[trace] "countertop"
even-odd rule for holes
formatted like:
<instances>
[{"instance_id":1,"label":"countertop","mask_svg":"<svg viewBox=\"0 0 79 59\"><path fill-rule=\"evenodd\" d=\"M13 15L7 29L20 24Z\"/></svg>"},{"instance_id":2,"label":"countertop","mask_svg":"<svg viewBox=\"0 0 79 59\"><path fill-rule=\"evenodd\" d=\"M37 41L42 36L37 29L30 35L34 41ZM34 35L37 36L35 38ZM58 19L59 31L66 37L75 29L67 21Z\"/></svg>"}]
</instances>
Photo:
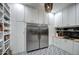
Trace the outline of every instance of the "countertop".
<instances>
[{"instance_id":1,"label":"countertop","mask_svg":"<svg viewBox=\"0 0 79 59\"><path fill-rule=\"evenodd\" d=\"M76 42L78 42L79 44L79 39L69 38L70 39L65 38L62 36L57 36L54 38L65 39L70 40Z\"/></svg>"}]
</instances>

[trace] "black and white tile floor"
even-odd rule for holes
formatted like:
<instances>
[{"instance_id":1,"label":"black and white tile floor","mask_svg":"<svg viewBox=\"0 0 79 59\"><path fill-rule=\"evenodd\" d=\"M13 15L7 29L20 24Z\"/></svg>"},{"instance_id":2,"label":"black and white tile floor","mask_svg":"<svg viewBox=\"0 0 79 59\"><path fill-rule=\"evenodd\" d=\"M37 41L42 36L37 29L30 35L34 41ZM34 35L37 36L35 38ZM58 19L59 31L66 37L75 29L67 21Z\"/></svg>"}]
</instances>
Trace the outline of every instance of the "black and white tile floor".
<instances>
[{"instance_id":1,"label":"black and white tile floor","mask_svg":"<svg viewBox=\"0 0 79 59\"><path fill-rule=\"evenodd\" d=\"M55 46L50 46L50 47L43 49L42 49L35 51L27 53L27 55L71 55L71 54Z\"/></svg>"}]
</instances>

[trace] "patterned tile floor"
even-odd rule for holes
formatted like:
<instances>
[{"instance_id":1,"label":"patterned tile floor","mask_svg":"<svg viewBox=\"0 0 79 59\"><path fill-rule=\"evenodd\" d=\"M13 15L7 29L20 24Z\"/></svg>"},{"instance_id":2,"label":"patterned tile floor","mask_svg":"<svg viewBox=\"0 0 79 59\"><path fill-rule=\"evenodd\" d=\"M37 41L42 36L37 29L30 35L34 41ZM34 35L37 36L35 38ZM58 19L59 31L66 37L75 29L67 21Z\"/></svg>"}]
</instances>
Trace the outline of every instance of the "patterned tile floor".
<instances>
[{"instance_id":1,"label":"patterned tile floor","mask_svg":"<svg viewBox=\"0 0 79 59\"><path fill-rule=\"evenodd\" d=\"M42 49L35 51L27 53L27 55L72 55L67 52L55 46L50 46L50 47L43 49Z\"/></svg>"}]
</instances>

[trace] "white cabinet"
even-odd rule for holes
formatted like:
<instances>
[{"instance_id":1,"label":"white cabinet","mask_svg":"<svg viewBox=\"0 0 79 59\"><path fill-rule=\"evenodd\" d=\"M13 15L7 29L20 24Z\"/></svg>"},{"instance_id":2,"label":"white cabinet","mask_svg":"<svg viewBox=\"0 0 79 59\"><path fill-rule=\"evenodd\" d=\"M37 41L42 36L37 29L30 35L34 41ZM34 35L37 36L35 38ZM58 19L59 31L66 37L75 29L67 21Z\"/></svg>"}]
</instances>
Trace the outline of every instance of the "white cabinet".
<instances>
[{"instance_id":1,"label":"white cabinet","mask_svg":"<svg viewBox=\"0 0 79 59\"><path fill-rule=\"evenodd\" d=\"M71 55L73 52L73 41L72 40L64 39L59 38L61 39L57 38L55 38L54 41L54 45L59 48L61 48L61 49L66 51L70 53Z\"/></svg>"},{"instance_id":2,"label":"white cabinet","mask_svg":"<svg viewBox=\"0 0 79 59\"><path fill-rule=\"evenodd\" d=\"M43 24L44 22L44 12L39 10L38 15L39 24Z\"/></svg>"},{"instance_id":3,"label":"white cabinet","mask_svg":"<svg viewBox=\"0 0 79 59\"><path fill-rule=\"evenodd\" d=\"M65 39L60 39L61 41L60 45L61 44L60 48L64 50L65 48Z\"/></svg>"},{"instance_id":4,"label":"white cabinet","mask_svg":"<svg viewBox=\"0 0 79 59\"><path fill-rule=\"evenodd\" d=\"M79 25L79 3L77 3L76 6L76 25Z\"/></svg>"},{"instance_id":5,"label":"white cabinet","mask_svg":"<svg viewBox=\"0 0 79 59\"><path fill-rule=\"evenodd\" d=\"M76 23L75 18L76 16L75 15L76 11L75 13L75 4L71 4L73 5L69 6L68 11L68 25L70 26L75 25L75 21Z\"/></svg>"},{"instance_id":6,"label":"white cabinet","mask_svg":"<svg viewBox=\"0 0 79 59\"><path fill-rule=\"evenodd\" d=\"M38 23L39 22L38 19L38 10L33 8L32 9L31 15L32 14L31 20L32 18L31 23Z\"/></svg>"},{"instance_id":7,"label":"white cabinet","mask_svg":"<svg viewBox=\"0 0 79 59\"><path fill-rule=\"evenodd\" d=\"M62 12L59 12L55 14L55 27L62 27L63 23L62 25Z\"/></svg>"},{"instance_id":8,"label":"white cabinet","mask_svg":"<svg viewBox=\"0 0 79 59\"><path fill-rule=\"evenodd\" d=\"M44 24L49 24L49 17L48 13L44 12ZM53 20L53 19L52 18L52 20Z\"/></svg>"},{"instance_id":9,"label":"white cabinet","mask_svg":"<svg viewBox=\"0 0 79 59\"><path fill-rule=\"evenodd\" d=\"M68 11L66 7L63 11L63 16L62 14L63 21L62 19L63 27L65 26L68 26L68 20L69 22L68 17Z\"/></svg>"},{"instance_id":10,"label":"white cabinet","mask_svg":"<svg viewBox=\"0 0 79 59\"><path fill-rule=\"evenodd\" d=\"M68 39L61 39L61 47L60 48L70 53L71 55L73 52L73 41Z\"/></svg>"},{"instance_id":11,"label":"white cabinet","mask_svg":"<svg viewBox=\"0 0 79 59\"><path fill-rule=\"evenodd\" d=\"M32 10L33 12L32 8L30 8L26 6L25 7L25 13L24 18L25 16L25 22L27 22L31 23L33 19L32 17L33 15Z\"/></svg>"},{"instance_id":12,"label":"white cabinet","mask_svg":"<svg viewBox=\"0 0 79 59\"><path fill-rule=\"evenodd\" d=\"M14 39L16 43L17 44L14 44L16 48L17 48L16 53L21 53L19 52L27 51L25 50L26 46L25 47L26 43L25 34L26 33L25 30L25 23L23 22L16 22L16 30L15 35L16 33L16 39Z\"/></svg>"},{"instance_id":13,"label":"white cabinet","mask_svg":"<svg viewBox=\"0 0 79 59\"><path fill-rule=\"evenodd\" d=\"M54 38L53 42L54 40L54 45L59 48L61 47L61 39L57 38Z\"/></svg>"},{"instance_id":14,"label":"white cabinet","mask_svg":"<svg viewBox=\"0 0 79 59\"><path fill-rule=\"evenodd\" d=\"M38 23L42 24L44 19L43 12L40 11L39 13L39 10L26 6L25 7L25 17L24 15L25 19L25 22L30 23Z\"/></svg>"},{"instance_id":15,"label":"white cabinet","mask_svg":"<svg viewBox=\"0 0 79 59\"><path fill-rule=\"evenodd\" d=\"M24 5L18 4L12 4L14 5L10 8L14 8L11 10L14 12L12 12L15 19L15 21L24 21ZM22 8L19 8L20 7Z\"/></svg>"},{"instance_id":16,"label":"white cabinet","mask_svg":"<svg viewBox=\"0 0 79 59\"><path fill-rule=\"evenodd\" d=\"M19 4L10 4L11 8L10 6L11 10L10 8L11 14L11 35L12 33L11 37L12 35L11 39L10 44L12 47L11 48L13 52L13 54L14 54L24 51L24 34L23 36L24 24L19 22L24 21L24 6ZM22 44L23 45L20 44L21 42ZM20 9L20 7L21 7L21 8Z\"/></svg>"},{"instance_id":17,"label":"white cabinet","mask_svg":"<svg viewBox=\"0 0 79 59\"><path fill-rule=\"evenodd\" d=\"M64 42L63 46L63 50L64 50L70 53L71 55L73 52L73 41L71 40L65 39Z\"/></svg>"},{"instance_id":18,"label":"white cabinet","mask_svg":"<svg viewBox=\"0 0 79 59\"><path fill-rule=\"evenodd\" d=\"M79 42L74 42L73 54L78 55L79 55Z\"/></svg>"},{"instance_id":19,"label":"white cabinet","mask_svg":"<svg viewBox=\"0 0 79 59\"><path fill-rule=\"evenodd\" d=\"M63 10L63 23L62 21L63 25L64 26L71 26L76 25L76 6L77 5L73 4L69 6L64 9Z\"/></svg>"},{"instance_id":20,"label":"white cabinet","mask_svg":"<svg viewBox=\"0 0 79 59\"><path fill-rule=\"evenodd\" d=\"M24 6L19 4L10 4L10 9L11 7L10 12L11 10L11 16L12 20L17 21L24 21ZM22 8L19 8L20 7Z\"/></svg>"},{"instance_id":21,"label":"white cabinet","mask_svg":"<svg viewBox=\"0 0 79 59\"><path fill-rule=\"evenodd\" d=\"M35 17L34 23L38 23L39 22L38 17L38 10L34 9L34 13L33 17Z\"/></svg>"},{"instance_id":22,"label":"white cabinet","mask_svg":"<svg viewBox=\"0 0 79 59\"><path fill-rule=\"evenodd\" d=\"M48 24L48 18L49 20L48 16L49 18L48 14L41 10L36 9L26 6L25 5L24 12L24 16L25 22L29 23L33 23L44 24Z\"/></svg>"}]
</instances>

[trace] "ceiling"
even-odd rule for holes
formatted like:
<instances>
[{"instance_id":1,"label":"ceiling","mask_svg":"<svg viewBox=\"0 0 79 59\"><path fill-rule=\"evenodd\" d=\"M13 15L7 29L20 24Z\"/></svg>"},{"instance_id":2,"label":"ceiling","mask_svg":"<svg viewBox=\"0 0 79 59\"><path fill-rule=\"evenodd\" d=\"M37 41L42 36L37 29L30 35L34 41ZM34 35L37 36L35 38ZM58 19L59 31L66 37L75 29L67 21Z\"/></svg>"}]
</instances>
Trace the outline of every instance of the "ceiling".
<instances>
[{"instance_id":1,"label":"ceiling","mask_svg":"<svg viewBox=\"0 0 79 59\"><path fill-rule=\"evenodd\" d=\"M68 6L72 4L73 3L54 3L53 6L53 8L52 12L55 13L58 11L59 11Z\"/></svg>"},{"instance_id":2,"label":"ceiling","mask_svg":"<svg viewBox=\"0 0 79 59\"><path fill-rule=\"evenodd\" d=\"M52 13L55 13L60 10L70 5L72 3L53 3L53 8ZM38 9L39 9L43 8L44 10L43 6L44 8L44 3L25 3L24 5Z\"/></svg>"},{"instance_id":3,"label":"ceiling","mask_svg":"<svg viewBox=\"0 0 79 59\"><path fill-rule=\"evenodd\" d=\"M41 8L45 5L42 3L23 3L23 5L35 8L39 9L39 6Z\"/></svg>"}]
</instances>

